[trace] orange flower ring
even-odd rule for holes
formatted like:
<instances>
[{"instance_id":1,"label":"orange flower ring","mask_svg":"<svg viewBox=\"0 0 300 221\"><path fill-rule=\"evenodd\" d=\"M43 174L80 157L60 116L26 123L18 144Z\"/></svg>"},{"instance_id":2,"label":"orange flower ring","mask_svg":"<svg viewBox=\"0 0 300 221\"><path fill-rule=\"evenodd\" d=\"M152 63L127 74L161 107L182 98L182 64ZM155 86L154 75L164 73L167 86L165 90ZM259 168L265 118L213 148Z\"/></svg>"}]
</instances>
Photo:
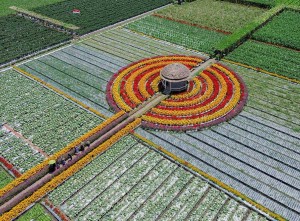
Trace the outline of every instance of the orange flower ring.
<instances>
[{"instance_id":1,"label":"orange flower ring","mask_svg":"<svg viewBox=\"0 0 300 221\"><path fill-rule=\"evenodd\" d=\"M177 131L196 130L218 124L232 118L242 111L247 99L248 94L244 82L236 73L220 63L215 63L196 76L190 81L187 91L172 95L150 110L146 114L142 116L142 126L145 128L151 128L165 130L173 130ZM150 98L159 91L160 73L161 69L167 65L175 62L179 62L185 65L190 69L204 61L204 58L193 56L173 55L171 56L162 56L140 60L140 61L133 63L122 69L112 77L107 86L107 100L110 106L116 111L122 110L129 112Z\"/></svg>"}]
</instances>

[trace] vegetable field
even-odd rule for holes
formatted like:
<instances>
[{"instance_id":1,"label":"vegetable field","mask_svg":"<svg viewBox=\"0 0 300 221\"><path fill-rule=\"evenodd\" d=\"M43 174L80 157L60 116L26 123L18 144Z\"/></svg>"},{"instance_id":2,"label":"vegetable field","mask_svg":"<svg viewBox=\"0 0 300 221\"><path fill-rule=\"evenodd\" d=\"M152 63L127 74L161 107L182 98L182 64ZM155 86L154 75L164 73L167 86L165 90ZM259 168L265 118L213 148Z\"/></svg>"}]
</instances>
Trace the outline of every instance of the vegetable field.
<instances>
[{"instance_id":1,"label":"vegetable field","mask_svg":"<svg viewBox=\"0 0 300 221\"><path fill-rule=\"evenodd\" d=\"M188 25L183 24L154 16L149 16L142 19L132 23L126 26L128 29L148 35L160 39L189 48L207 53L212 55L214 46L227 35L214 31L204 29Z\"/></svg>"},{"instance_id":2,"label":"vegetable field","mask_svg":"<svg viewBox=\"0 0 300 221\"><path fill-rule=\"evenodd\" d=\"M37 151L33 149L25 142L19 138L18 138L9 131L4 128L1 131L2 135L0 139L0 148L1 156L2 156L12 164L22 173L26 171L42 161L43 161L44 157L43 155L42 155Z\"/></svg>"},{"instance_id":3,"label":"vegetable field","mask_svg":"<svg viewBox=\"0 0 300 221\"><path fill-rule=\"evenodd\" d=\"M115 30L104 32L80 43L51 54L21 65L20 67L26 71L50 83L88 105L98 110L107 116L112 116L110 108L106 100L106 89L107 83L115 72L133 62L147 57L151 57L159 55L180 54L197 54L181 48L173 46L164 42L159 42L149 38L141 36L124 29L115 29Z\"/></svg>"},{"instance_id":4,"label":"vegetable field","mask_svg":"<svg viewBox=\"0 0 300 221\"><path fill-rule=\"evenodd\" d=\"M13 180L13 177L9 174L8 173L2 166L1 164L0 167L0 188L2 188L7 185L7 184Z\"/></svg>"},{"instance_id":5,"label":"vegetable field","mask_svg":"<svg viewBox=\"0 0 300 221\"><path fill-rule=\"evenodd\" d=\"M194 175L168 160L159 154L131 136L127 136L114 145L106 152L94 160L88 165L65 182L51 193L48 197L67 214L70 218L80 220L152 220L156 219L163 220L183 220L186 218L194 220L227 220L231 217L234 220L241 220L242 218L251 220L251 216L261 220L267 220L253 211L236 201L214 187Z\"/></svg>"},{"instance_id":6,"label":"vegetable field","mask_svg":"<svg viewBox=\"0 0 300 221\"><path fill-rule=\"evenodd\" d=\"M216 177L222 181L276 212L291 220L296 220L300 213L298 207L299 203L300 150L300 136L299 132L300 126L299 115L300 106L299 99L300 87L287 81L237 66L226 64L242 76L249 90L248 105L241 114L229 122L198 132L176 133L149 131L138 129L137 132L176 155L190 162L207 173Z\"/></svg>"},{"instance_id":7,"label":"vegetable field","mask_svg":"<svg viewBox=\"0 0 300 221\"><path fill-rule=\"evenodd\" d=\"M136 0L123 1L125 0L111 2L107 0L104 1L92 0L83 1L79 0L69 0L34 9L34 11L47 16L64 22L73 24L80 27L79 33L82 34L113 24L126 19L140 14L168 4L171 1L167 0L154 0L150 1ZM80 9L80 14L74 15L72 12L73 9Z\"/></svg>"},{"instance_id":8,"label":"vegetable field","mask_svg":"<svg viewBox=\"0 0 300 221\"><path fill-rule=\"evenodd\" d=\"M285 48L283 48L259 42L249 40L240 46L224 58L234 61L239 62L255 67L263 69L267 71L276 73L287 77L296 79L300 80L299 68L300 70L300 55L297 51Z\"/></svg>"},{"instance_id":9,"label":"vegetable field","mask_svg":"<svg viewBox=\"0 0 300 221\"><path fill-rule=\"evenodd\" d=\"M282 45L287 47L296 49L300 50L300 12L288 10L286 10L274 18L266 25L254 34L253 38L260 41L273 43L274 44Z\"/></svg>"},{"instance_id":10,"label":"vegetable field","mask_svg":"<svg viewBox=\"0 0 300 221\"><path fill-rule=\"evenodd\" d=\"M17 59L50 46L70 39L70 36L47 28L40 25L24 19L13 15L8 16L0 17L0 31L1 35L0 42L0 52L1 50L0 59L0 64L8 62L12 60Z\"/></svg>"},{"instance_id":11,"label":"vegetable field","mask_svg":"<svg viewBox=\"0 0 300 221\"><path fill-rule=\"evenodd\" d=\"M53 154L76 138L99 124L102 120L98 117L80 108L76 105L36 83L13 71L0 72L0 83L2 85L0 89L1 97L0 121L7 124L15 130L19 132L26 138L30 140L37 146L49 154ZM24 155L24 159L30 154L28 147L24 148L24 144L7 134L2 144L4 149L12 148L12 153L8 150L2 153L15 159L16 155ZM36 160L32 154L34 164L38 161L39 157ZM14 149L20 149L15 152Z\"/></svg>"},{"instance_id":12,"label":"vegetable field","mask_svg":"<svg viewBox=\"0 0 300 221\"><path fill-rule=\"evenodd\" d=\"M173 19L182 20L195 24L208 27L214 29L221 30L229 32L233 32L238 29L242 27L250 21L264 12L266 10L256 7L247 6L240 4L236 4L229 2L225 1L209 0L197 0L188 4L183 4L182 6L174 5L167 8L161 10L156 13L166 16Z\"/></svg>"},{"instance_id":13,"label":"vegetable field","mask_svg":"<svg viewBox=\"0 0 300 221\"><path fill-rule=\"evenodd\" d=\"M35 205L22 215L17 219L15 220L18 221L28 221L28 220L32 221L36 220L41 221L51 221L55 219L47 213L44 207L39 204L35 204Z\"/></svg>"}]
</instances>

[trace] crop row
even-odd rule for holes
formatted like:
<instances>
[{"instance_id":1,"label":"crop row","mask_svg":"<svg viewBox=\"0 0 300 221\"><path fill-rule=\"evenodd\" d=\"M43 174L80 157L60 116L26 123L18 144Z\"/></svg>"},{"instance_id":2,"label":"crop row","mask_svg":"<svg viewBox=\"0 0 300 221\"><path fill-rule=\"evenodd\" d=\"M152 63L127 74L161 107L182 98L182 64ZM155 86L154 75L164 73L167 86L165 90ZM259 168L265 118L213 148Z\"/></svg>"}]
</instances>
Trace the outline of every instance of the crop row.
<instances>
[{"instance_id":1,"label":"crop row","mask_svg":"<svg viewBox=\"0 0 300 221\"><path fill-rule=\"evenodd\" d=\"M260 41L269 42L275 44L277 44L296 49L300 50L300 29L299 25L300 17L300 12L290 10L286 10L281 13L277 16L276 16L269 22L259 30L253 34L253 38Z\"/></svg>"},{"instance_id":2,"label":"crop row","mask_svg":"<svg viewBox=\"0 0 300 221\"><path fill-rule=\"evenodd\" d=\"M257 7L248 7L244 5L240 4L233 4L227 1L202 0L200 1L195 1L191 3L181 6L173 5L158 11L157 13L171 18L185 21L202 26L205 26L212 29L223 30L228 32L232 32L248 23L248 22L252 20L259 15L265 10Z\"/></svg>"},{"instance_id":3,"label":"crop row","mask_svg":"<svg viewBox=\"0 0 300 221\"><path fill-rule=\"evenodd\" d=\"M43 161L44 157L39 153L35 150L34 150L27 144L19 138L17 138L13 135L10 133L6 133L6 135L0 138L0 151L2 156L12 164L22 173L26 171L37 164Z\"/></svg>"},{"instance_id":4,"label":"crop row","mask_svg":"<svg viewBox=\"0 0 300 221\"><path fill-rule=\"evenodd\" d=\"M300 67L300 56L298 52L289 49L281 48L263 43L252 41L247 41L232 52L225 58L239 62L271 72L273 72L287 77L296 79L300 79L299 73L298 71Z\"/></svg>"},{"instance_id":5,"label":"crop row","mask_svg":"<svg viewBox=\"0 0 300 221\"><path fill-rule=\"evenodd\" d=\"M66 100L60 96L52 92L36 83L13 71L2 72L0 80L2 86L0 90L3 95L1 99L1 108L0 113L2 122L6 122L17 131L21 133L24 137L29 139L36 145L45 151L49 154L52 154L59 150L77 137L100 123L101 119L80 108L76 105Z\"/></svg>"},{"instance_id":6,"label":"crop row","mask_svg":"<svg viewBox=\"0 0 300 221\"><path fill-rule=\"evenodd\" d=\"M0 188L4 187L7 184L13 180L12 176L8 174L6 170L1 166L3 165L0 165Z\"/></svg>"},{"instance_id":7,"label":"crop row","mask_svg":"<svg viewBox=\"0 0 300 221\"><path fill-rule=\"evenodd\" d=\"M112 1L106 1L88 0L83 2L79 0L75 0L71 1L66 1L34 9L35 12L42 14L55 19L60 20L64 22L73 24L82 28L77 31L82 34L107 26L140 14L170 3L170 0L154 0L150 2L145 2L141 0L117 1L116 0L112 5ZM80 14L74 15L71 11L75 8L80 10Z\"/></svg>"},{"instance_id":8,"label":"crop row","mask_svg":"<svg viewBox=\"0 0 300 221\"><path fill-rule=\"evenodd\" d=\"M0 45L1 54L0 59L0 64L8 62L11 60L16 59L50 46L70 39L70 36L63 33L52 30L35 23L13 15L2 17L0 19L1 34Z\"/></svg>"},{"instance_id":9,"label":"crop row","mask_svg":"<svg viewBox=\"0 0 300 221\"><path fill-rule=\"evenodd\" d=\"M49 194L50 199L66 213L71 219L90 220L123 220L127 219L134 220L146 219L181 220L187 217L193 218L197 220L202 216L209 220L215 218L219 220L226 220L225 217L231 217L235 220L241 220L248 209L202 180L179 167L175 164L166 159L143 144L138 142L131 136L127 136L114 145L106 152L98 157L80 171L66 181ZM244 208L243 213L239 209Z\"/></svg>"},{"instance_id":10,"label":"crop row","mask_svg":"<svg viewBox=\"0 0 300 221\"><path fill-rule=\"evenodd\" d=\"M35 205L23 214L18 218L17 217L16 221L26 221L30 220L47 221L52 221L53 219L45 210L45 208L39 204L35 204Z\"/></svg>"},{"instance_id":11,"label":"crop row","mask_svg":"<svg viewBox=\"0 0 300 221\"><path fill-rule=\"evenodd\" d=\"M223 39L225 35L221 33L196 27L183 24L154 16L149 16L129 24L125 27L131 30L138 32L160 39L176 44L192 49L204 52L210 54L212 54L214 46Z\"/></svg>"},{"instance_id":12,"label":"crop row","mask_svg":"<svg viewBox=\"0 0 300 221\"><path fill-rule=\"evenodd\" d=\"M189 55L197 53L188 51L182 48L142 36L131 32L126 29L117 29L108 31L95 36L80 43L35 60L26 63L20 66L24 70L32 74L49 83L82 102L98 110L107 116L112 114L107 103L105 94L107 83L113 74L130 63L146 57L152 57L162 54L166 55L175 54L184 54Z\"/></svg>"}]
</instances>

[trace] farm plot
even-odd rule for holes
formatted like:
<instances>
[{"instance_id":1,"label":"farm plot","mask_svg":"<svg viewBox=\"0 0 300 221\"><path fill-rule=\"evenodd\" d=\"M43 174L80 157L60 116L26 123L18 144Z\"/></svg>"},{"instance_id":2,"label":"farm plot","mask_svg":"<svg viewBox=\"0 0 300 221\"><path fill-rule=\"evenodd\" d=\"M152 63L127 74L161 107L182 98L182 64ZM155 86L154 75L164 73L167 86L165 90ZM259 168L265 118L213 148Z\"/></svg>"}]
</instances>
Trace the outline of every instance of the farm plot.
<instances>
[{"instance_id":1,"label":"farm plot","mask_svg":"<svg viewBox=\"0 0 300 221\"><path fill-rule=\"evenodd\" d=\"M198 54L195 52L191 52L179 47L142 36L121 28L108 31L92 37L80 43L43 57L26 63L20 66L24 70L38 77L60 89L79 100L92 107L98 110L106 116L112 115L106 100L106 86L112 75L122 68L133 62L137 61L141 59L159 55L180 54Z\"/></svg>"},{"instance_id":2,"label":"farm plot","mask_svg":"<svg viewBox=\"0 0 300 221\"><path fill-rule=\"evenodd\" d=\"M112 2L108 0L103 1L93 0L82 1L80 0L69 0L37 8L33 10L38 13L43 14L47 16L64 22L73 24L81 28L77 31L81 34L87 33L94 30L99 29L118 22L143 13L165 5L171 2L168 0L154 0L146 2L142 0L116 1ZM72 12L73 9L80 9L80 14L75 16Z\"/></svg>"},{"instance_id":3,"label":"farm plot","mask_svg":"<svg viewBox=\"0 0 300 221\"><path fill-rule=\"evenodd\" d=\"M237 66L226 64L242 76L249 90L248 104L241 114L229 122L201 131L176 134L177 133L149 131L138 129L137 132L178 156L193 164L205 172L221 180L254 200L290 220L296 220L300 213L299 207L300 181L300 135L299 131L300 127L299 115L300 105L299 98L300 86L287 81Z\"/></svg>"},{"instance_id":4,"label":"farm plot","mask_svg":"<svg viewBox=\"0 0 300 221\"><path fill-rule=\"evenodd\" d=\"M22 173L41 162L44 158L44 156L37 151L30 147L30 145L19 138L18 138L9 131L5 130L3 127L0 131L0 148L1 156L5 158L7 160L18 169L18 171Z\"/></svg>"},{"instance_id":5,"label":"farm plot","mask_svg":"<svg viewBox=\"0 0 300 221\"><path fill-rule=\"evenodd\" d=\"M0 188L2 188L12 181L13 179L13 178L2 166L1 164L0 166Z\"/></svg>"},{"instance_id":6,"label":"farm plot","mask_svg":"<svg viewBox=\"0 0 300 221\"><path fill-rule=\"evenodd\" d=\"M41 221L50 221L57 220L53 217L48 213L47 213L45 208L39 204L35 204L35 205L22 215L18 218L17 217L16 221L28 221L28 220L32 221L36 220Z\"/></svg>"},{"instance_id":7,"label":"farm plot","mask_svg":"<svg viewBox=\"0 0 300 221\"><path fill-rule=\"evenodd\" d=\"M1 98L0 121L7 124L48 154L53 154L84 133L101 123L102 119L90 113L51 91L43 87L37 83L26 78L15 71L10 70L5 72L0 72L0 84L2 85L0 89ZM22 148L19 144L10 150L5 151L8 155L12 154L16 154L14 150L20 148L24 151L28 148ZM16 142L13 138L6 141ZM9 148L9 144L2 148Z\"/></svg>"},{"instance_id":8,"label":"farm plot","mask_svg":"<svg viewBox=\"0 0 300 221\"><path fill-rule=\"evenodd\" d=\"M285 10L277 16L276 16L268 23L259 30L253 34L253 38L260 41L267 42L284 46L291 48L300 50L300 12L296 11L289 10Z\"/></svg>"},{"instance_id":9,"label":"farm plot","mask_svg":"<svg viewBox=\"0 0 300 221\"><path fill-rule=\"evenodd\" d=\"M300 67L300 53L294 50L278 47L264 43L249 40L240 46L232 52L227 56L225 58L230 60L239 62L271 72L291 78L300 79L299 71Z\"/></svg>"},{"instance_id":10,"label":"farm plot","mask_svg":"<svg viewBox=\"0 0 300 221\"><path fill-rule=\"evenodd\" d=\"M194 24L207 27L213 29L229 32L233 32L247 24L250 21L264 12L266 10L256 7L252 7L225 1L207 0L196 0L196 1L186 4L179 6L176 4L163 9L158 11L157 14L165 16L172 19L181 20Z\"/></svg>"},{"instance_id":11,"label":"farm plot","mask_svg":"<svg viewBox=\"0 0 300 221\"><path fill-rule=\"evenodd\" d=\"M8 62L12 60L17 59L42 49L67 40L70 39L70 36L66 34L52 30L35 23L14 15L7 15L9 16L0 17L0 30L1 34L0 43L0 49L1 53L0 58L0 64Z\"/></svg>"},{"instance_id":12,"label":"farm plot","mask_svg":"<svg viewBox=\"0 0 300 221\"><path fill-rule=\"evenodd\" d=\"M161 220L182 220L186 219L201 220L227 220L231 218L238 220L246 219L251 214L262 220L266 219L238 202L219 190L184 169L173 163L144 144L137 140L133 136L128 135L114 145L107 151L98 157L80 171L70 178L49 194L50 200L64 211L71 219L82 220L152 220L156 219Z\"/></svg>"},{"instance_id":13,"label":"farm plot","mask_svg":"<svg viewBox=\"0 0 300 221\"><path fill-rule=\"evenodd\" d=\"M144 18L126 25L126 28L138 32L160 39L179 45L192 49L204 52L208 54L212 54L214 46L226 36L225 34L193 26L180 23L155 16L148 16Z\"/></svg>"}]
</instances>

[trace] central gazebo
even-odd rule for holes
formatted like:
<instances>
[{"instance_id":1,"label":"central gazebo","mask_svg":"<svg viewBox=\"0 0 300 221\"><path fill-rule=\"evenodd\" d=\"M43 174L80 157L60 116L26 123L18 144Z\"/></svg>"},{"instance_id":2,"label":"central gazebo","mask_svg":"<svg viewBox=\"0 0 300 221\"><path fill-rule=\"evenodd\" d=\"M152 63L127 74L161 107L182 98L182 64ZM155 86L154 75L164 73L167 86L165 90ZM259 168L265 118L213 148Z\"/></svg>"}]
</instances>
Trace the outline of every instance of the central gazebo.
<instances>
[{"instance_id":1,"label":"central gazebo","mask_svg":"<svg viewBox=\"0 0 300 221\"><path fill-rule=\"evenodd\" d=\"M187 90L191 72L190 71L186 66L180 63L173 63L164 67L160 72L162 89L164 94L170 94L173 92L180 92L185 91Z\"/></svg>"}]
</instances>

